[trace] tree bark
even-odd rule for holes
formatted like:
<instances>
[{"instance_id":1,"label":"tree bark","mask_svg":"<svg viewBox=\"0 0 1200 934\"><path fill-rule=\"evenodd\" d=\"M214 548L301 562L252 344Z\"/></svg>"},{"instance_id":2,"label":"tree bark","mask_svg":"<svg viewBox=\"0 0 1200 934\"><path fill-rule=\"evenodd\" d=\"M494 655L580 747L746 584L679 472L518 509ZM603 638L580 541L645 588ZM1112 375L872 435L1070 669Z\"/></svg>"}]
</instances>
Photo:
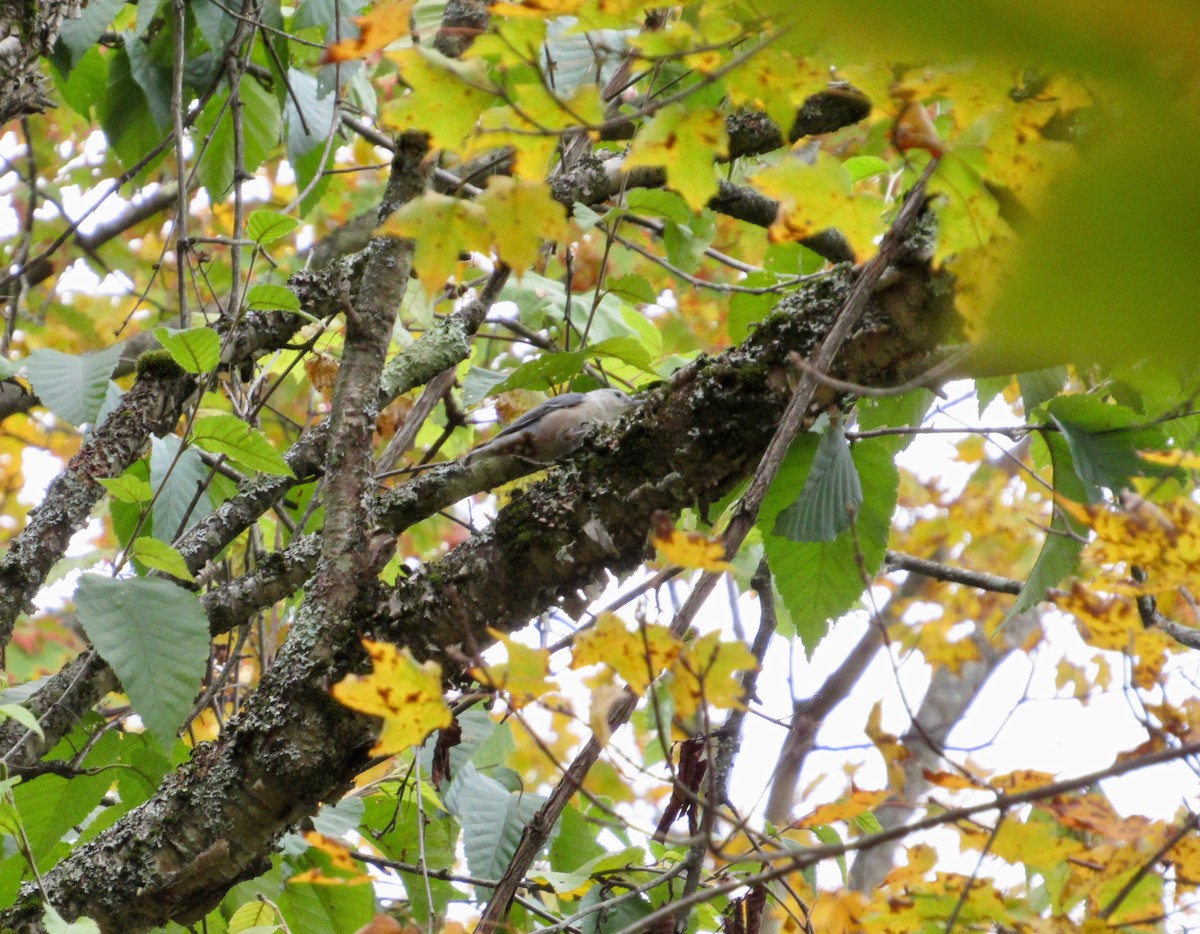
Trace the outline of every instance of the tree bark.
<instances>
[{"instance_id":1,"label":"tree bark","mask_svg":"<svg viewBox=\"0 0 1200 934\"><path fill-rule=\"evenodd\" d=\"M350 601L335 575L318 573L275 665L221 741L197 747L188 763L166 779L153 798L45 873L43 886L64 918L93 917L105 931L138 932L172 920L193 921L211 909L232 885L264 871L278 837L302 818L344 793L365 763L373 737L372 722L331 700L328 687L364 664L359 634L408 646L418 655L452 665L457 651L471 654L490 643L487 627L512 631L557 602L572 601L608 574L629 571L645 558L651 513L716 501L753 470L789 398L788 353L812 354L836 316L858 274L846 265L785 298L747 341L717 357L698 359L648 395L645 404L614 431L591 435L582 452L502 510L493 526L389 590L373 579L357 581ZM835 374L849 381L892 384L924 368L950 317L946 286L927 264L930 230L925 227L896 265L887 287L874 295L860 327L846 346ZM38 930L40 911L37 892L29 887L15 906L0 914L0 927ZM833 391L821 390L818 409L833 402Z\"/></svg>"}]
</instances>

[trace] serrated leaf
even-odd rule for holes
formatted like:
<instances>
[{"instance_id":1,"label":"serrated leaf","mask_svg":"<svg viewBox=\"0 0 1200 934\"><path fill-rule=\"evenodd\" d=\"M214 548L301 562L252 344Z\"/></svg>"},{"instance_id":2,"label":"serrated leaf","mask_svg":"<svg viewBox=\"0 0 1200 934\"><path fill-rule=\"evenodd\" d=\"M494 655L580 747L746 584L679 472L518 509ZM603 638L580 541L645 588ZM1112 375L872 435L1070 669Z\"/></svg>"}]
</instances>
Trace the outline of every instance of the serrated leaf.
<instances>
[{"instance_id":1,"label":"serrated leaf","mask_svg":"<svg viewBox=\"0 0 1200 934\"><path fill-rule=\"evenodd\" d=\"M247 219L246 232L249 238L259 243L269 243L283 238L299 227L300 221L289 215L264 209L258 209L250 213Z\"/></svg>"},{"instance_id":2,"label":"serrated leaf","mask_svg":"<svg viewBox=\"0 0 1200 934\"><path fill-rule=\"evenodd\" d=\"M843 429L839 426L828 430L820 438L805 485L796 500L778 515L774 527L774 533L794 542L832 542L840 533L849 528L863 501L862 488Z\"/></svg>"},{"instance_id":3,"label":"serrated leaf","mask_svg":"<svg viewBox=\"0 0 1200 934\"><path fill-rule=\"evenodd\" d=\"M149 569L161 571L182 580L191 581L195 579L179 551L170 545L153 537L143 536L133 542L129 553L131 558L135 559Z\"/></svg>"},{"instance_id":4,"label":"serrated leaf","mask_svg":"<svg viewBox=\"0 0 1200 934\"><path fill-rule=\"evenodd\" d=\"M77 356L46 348L34 351L26 360L27 373L35 391L41 400L56 416L76 426L94 422L107 393L109 379L121 355L122 345L118 344L97 353Z\"/></svg>"},{"instance_id":5,"label":"serrated leaf","mask_svg":"<svg viewBox=\"0 0 1200 934\"><path fill-rule=\"evenodd\" d=\"M149 501L153 495L153 489L148 481L128 474L115 478L100 478L97 482L106 489L115 500L126 503L139 503Z\"/></svg>"},{"instance_id":6,"label":"serrated leaf","mask_svg":"<svg viewBox=\"0 0 1200 934\"><path fill-rule=\"evenodd\" d=\"M274 908L264 902L254 901L241 905L233 914L229 920L227 929L230 934L250 934L255 931L274 931L279 930L278 915Z\"/></svg>"},{"instance_id":7,"label":"serrated leaf","mask_svg":"<svg viewBox=\"0 0 1200 934\"><path fill-rule=\"evenodd\" d=\"M1165 438L1160 429L1153 427L1134 428L1141 418L1132 410L1083 393L1055 398L1046 406L1052 420L1058 427L1069 444L1075 471L1087 488L1088 502L1093 504L1104 500L1103 487L1116 492L1130 485L1131 478L1150 474L1163 473L1163 469L1149 465L1139 457L1138 450L1166 447Z\"/></svg>"},{"instance_id":8,"label":"serrated leaf","mask_svg":"<svg viewBox=\"0 0 1200 934\"><path fill-rule=\"evenodd\" d=\"M293 476L292 470L261 432L231 414L222 414L195 419L192 430L192 441L200 447L213 453L224 454L240 465L248 469L279 476Z\"/></svg>"},{"instance_id":9,"label":"serrated leaf","mask_svg":"<svg viewBox=\"0 0 1200 934\"><path fill-rule=\"evenodd\" d=\"M301 306L299 299L289 288L276 284L260 284L252 287L247 291L245 300L248 308L255 311L278 310L293 312L298 312Z\"/></svg>"},{"instance_id":10,"label":"serrated leaf","mask_svg":"<svg viewBox=\"0 0 1200 934\"><path fill-rule=\"evenodd\" d=\"M198 452L189 448L182 449L182 440L174 435L167 435L162 438L151 438L150 484L157 493L153 508L153 533L156 538L169 543L179 534L188 530L213 510L207 494L196 495L207 480L208 470L203 463Z\"/></svg>"},{"instance_id":11,"label":"serrated leaf","mask_svg":"<svg viewBox=\"0 0 1200 934\"><path fill-rule=\"evenodd\" d=\"M628 274L617 278L613 278L608 281L607 288L609 292L631 301L649 304L656 303L658 296L650 283L645 277L634 274Z\"/></svg>"},{"instance_id":12,"label":"serrated leaf","mask_svg":"<svg viewBox=\"0 0 1200 934\"><path fill-rule=\"evenodd\" d=\"M1064 510L1055 509L1051 525L1035 563L1015 600L1005 613L1000 626L1006 625L1011 619L1033 607L1044 598L1048 589L1057 585L1075 570L1087 536L1086 527L1066 514ZM1057 434L1046 432L1043 437L1051 453L1055 498L1061 497L1081 503L1088 502L1088 489L1075 471L1070 447L1065 438Z\"/></svg>"},{"instance_id":13,"label":"serrated leaf","mask_svg":"<svg viewBox=\"0 0 1200 934\"><path fill-rule=\"evenodd\" d=\"M103 659L112 667L146 727L165 749L170 750L196 695L209 655L209 621L196 595L162 578L115 579L90 573L81 577L75 598L78 617L86 633Z\"/></svg>"},{"instance_id":14,"label":"serrated leaf","mask_svg":"<svg viewBox=\"0 0 1200 934\"><path fill-rule=\"evenodd\" d=\"M154 330L154 334L162 346L168 351L175 362L189 373L200 374L214 370L220 362L220 337L213 329L204 326L180 330L166 327L159 327Z\"/></svg>"},{"instance_id":15,"label":"serrated leaf","mask_svg":"<svg viewBox=\"0 0 1200 934\"><path fill-rule=\"evenodd\" d=\"M541 795L512 793L490 777L480 774L473 765L468 765L454 780L446 796L446 808L462 823L464 845L469 871L480 878L493 879L500 877L516 849L526 825L545 799Z\"/></svg>"},{"instance_id":16,"label":"serrated leaf","mask_svg":"<svg viewBox=\"0 0 1200 934\"><path fill-rule=\"evenodd\" d=\"M817 438L802 435L789 451L761 509L758 525L780 594L809 654L826 634L829 623L853 607L865 589L856 552L860 547L867 574L874 574L883 561L899 484L899 475L893 463L891 448L879 438L858 442L851 452L863 489L863 500L853 534L848 529L831 542L793 542L772 533L777 515L795 498L795 490L802 487L816 452Z\"/></svg>"}]
</instances>

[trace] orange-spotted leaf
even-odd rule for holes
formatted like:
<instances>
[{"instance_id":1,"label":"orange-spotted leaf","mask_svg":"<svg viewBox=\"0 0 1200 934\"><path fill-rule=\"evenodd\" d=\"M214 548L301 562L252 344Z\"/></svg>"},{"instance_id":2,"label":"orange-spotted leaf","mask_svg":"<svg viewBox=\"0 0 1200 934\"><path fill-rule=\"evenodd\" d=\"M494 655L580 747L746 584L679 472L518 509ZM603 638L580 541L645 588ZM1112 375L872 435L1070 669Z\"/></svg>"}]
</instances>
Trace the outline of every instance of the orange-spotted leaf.
<instances>
[{"instance_id":1,"label":"orange-spotted leaf","mask_svg":"<svg viewBox=\"0 0 1200 934\"><path fill-rule=\"evenodd\" d=\"M477 58L460 63L429 49L417 47L388 53L387 57L398 65L403 79L409 86L409 93L381 107L381 117L386 126L394 130L420 130L429 134L432 147L438 149L457 149L474 133L480 112L495 102L496 97L486 73L486 64Z\"/></svg>"},{"instance_id":2,"label":"orange-spotted leaf","mask_svg":"<svg viewBox=\"0 0 1200 934\"><path fill-rule=\"evenodd\" d=\"M639 695L643 694L651 682L671 666L682 650L682 643L672 635L667 627L655 625L640 625L636 631L629 630L621 619L612 613L601 614L595 626L579 635L574 643L571 667L578 668L597 663L606 665L617 673Z\"/></svg>"},{"instance_id":3,"label":"orange-spotted leaf","mask_svg":"<svg viewBox=\"0 0 1200 934\"><path fill-rule=\"evenodd\" d=\"M517 181L504 176L493 176L476 202L486 213L486 222L495 254L518 274L534 266L542 242L571 240L571 228L562 206L553 199L548 186L544 181Z\"/></svg>"},{"instance_id":4,"label":"orange-spotted leaf","mask_svg":"<svg viewBox=\"0 0 1200 934\"><path fill-rule=\"evenodd\" d=\"M932 870L937 860L936 850L930 844L918 844L906 849L908 860L906 865L899 865L888 874L884 881L885 886L892 889L901 890L923 880L927 873Z\"/></svg>"},{"instance_id":5,"label":"orange-spotted leaf","mask_svg":"<svg viewBox=\"0 0 1200 934\"><path fill-rule=\"evenodd\" d=\"M410 31L410 18L414 0L389 0L376 6L369 13L352 19L361 32L358 38L346 39L330 46L322 59L323 63L337 63L363 57L381 50Z\"/></svg>"},{"instance_id":6,"label":"orange-spotted leaf","mask_svg":"<svg viewBox=\"0 0 1200 934\"><path fill-rule=\"evenodd\" d=\"M505 646L508 655L507 662L469 669L471 676L482 684L507 693L512 708L519 709L542 696L558 690L560 685L548 677L550 651L526 646L497 630L489 628L489 633Z\"/></svg>"},{"instance_id":7,"label":"orange-spotted leaf","mask_svg":"<svg viewBox=\"0 0 1200 934\"><path fill-rule=\"evenodd\" d=\"M951 790L960 790L978 787L976 783L964 776L957 773L924 769L923 774L925 779L931 784Z\"/></svg>"},{"instance_id":8,"label":"orange-spotted leaf","mask_svg":"<svg viewBox=\"0 0 1200 934\"><path fill-rule=\"evenodd\" d=\"M792 826L799 828L811 828L839 821L850 821L873 809L883 802L891 794L886 790L872 791L856 790L837 802L820 806L804 817L795 822Z\"/></svg>"},{"instance_id":9,"label":"orange-spotted leaf","mask_svg":"<svg viewBox=\"0 0 1200 934\"><path fill-rule=\"evenodd\" d=\"M413 238L415 242L414 267L428 292L436 292L458 271L462 261L460 254L465 250L487 252L491 244L486 229L486 215L484 209L474 203L427 191L421 198L413 199L391 215L378 231L388 235Z\"/></svg>"},{"instance_id":10,"label":"orange-spotted leaf","mask_svg":"<svg viewBox=\"0 0 1200 934\"><path fill-rule=\"evenodd\" d=\"M1053 782L1056 778L1048 773L1035 770L1024 769L997 776L990 782L994 788L1012 794L1027 791L1044 786Z\"/></svg>"},{"instance_id":11,"label":"orange-spotted leaf","mask_svg":"<svg viewBox=\"0 0 1200 934\"><path fill-rule=\"evenodd\" d=\"M1140 452L1140 457L1150 464L1181 468L1187 470L1200 470L1200 455L1179 449L1170 451L1146 451Z\"/></svg>"},{"instance_id":12,"label":"orange-spotted leaf","mask_svg":"<svg viewBox=\"0 0 1200 934\"><path fill-rule=\"evenodd\" d=\"M565 16L573 15L583 4L582 0L523 0L519 3L499 2L494 4L489 8L490 12L496 15L506 17L526 17L541 18Z\"/></svg>"},{"instance_id":13,"label":"orange-spotted leaf","mask_svg":"<svg viewBox=\"0 0 1200 934\"><path fill-rule=\"evenodd\" d=\"M390 755L420 743L434 730L450 726L452 714L443 698L440 666L430 660L418 665L407 648L398 649L391 644L364 639L363 644L372 662L373 672L367 675L349 675L330 689L336 700L353 709L382 718L383 728L378 741L371 751L372 755Z\"/></svg>"},{"instance_id":14,"label":"orange-spotted leaf","mask_svg":"<svg viewBox=\"0 0 1200 934\"><path fill-rule=\"evenodd\" d=\"M677 529L666 513L656 513L654 517L654 529L650 539L666 562L685 568L716 572L732 571L732 565L725 560L725 548L720 540L708 538L702 534Z\"/></svg>"},{"instance_id":15,"label":"orange-spotted leaf","mask_svg":"<svg viewBox=\"0 0 1200 934\"><path fill-rule=\"evenodd\" d=\"M883 203L880 194L869 189L857 190L849 171L834 157L822 152L811 165L798 158L789 158L752 176L749 181L756 189L780 202L776 220L768 232L773 243L798 241L825 229L836 228L843 232L858 257L871 253L876 237L883 232Z\"/></svg>"},{"instance_id":16,"label":"orange-spotted leaf","mask_svg":"<svg viewBox=\"0 0 1200 934\"><path fill-rule=\"evenodd\" d=\"M659 111L634 139L624 167L631 168L640 166L665 168L669 186L679 193L693 210L700 210L718 190L718 179L714 163L714 158L728 154L728 139L724 117L715 111L690 109L682 104L671 104Z\"/></svg>"},{"instance_id":17,"label":"orange-spotted leaf","mask_svg":"<svg viewBox=\"0 0 1200 934\"><path fill-rule=\"evenodd\" d=\"M714 631L703 636L687 646L673 664L674 677L670 689L677 715L689 718L705 702L722 709L728 709L740 706L742 702L743 688L737 673L756 668L758 662L747 646L739 641L720 642L720 632Z\"/></svg>"}]
</instances>

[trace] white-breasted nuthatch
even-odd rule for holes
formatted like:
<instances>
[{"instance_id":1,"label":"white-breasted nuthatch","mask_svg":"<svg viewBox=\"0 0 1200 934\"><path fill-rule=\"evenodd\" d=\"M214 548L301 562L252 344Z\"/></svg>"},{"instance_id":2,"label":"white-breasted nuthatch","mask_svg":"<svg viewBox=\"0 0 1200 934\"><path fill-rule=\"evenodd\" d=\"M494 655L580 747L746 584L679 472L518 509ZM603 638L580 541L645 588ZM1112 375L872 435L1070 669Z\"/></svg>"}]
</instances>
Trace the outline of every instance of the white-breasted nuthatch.
<instances>
[{"instance_id":1,"label":"white-breasted nuthatch","mask_svg":"<svg viewBox=\"0 0 1200 934\"><path fill-rule=\"evenodd\" d=\"M592 424L614 422L628 409L641 403L620 390L604 388L584 393L572 392L554 397L530 410L507 426L492 439L470 452L463 460L468 465L482 459L500 456L516 456L537 463L550 463L578 448L588 427Z\"/></svg>"}]
</instances>

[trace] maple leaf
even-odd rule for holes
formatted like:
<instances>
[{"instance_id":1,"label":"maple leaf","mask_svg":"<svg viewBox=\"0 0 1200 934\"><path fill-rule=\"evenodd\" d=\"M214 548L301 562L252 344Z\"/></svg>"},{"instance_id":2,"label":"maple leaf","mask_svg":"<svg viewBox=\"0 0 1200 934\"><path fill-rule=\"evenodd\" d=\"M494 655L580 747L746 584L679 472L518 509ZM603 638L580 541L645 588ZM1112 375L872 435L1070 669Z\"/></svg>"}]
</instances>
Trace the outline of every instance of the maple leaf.
<instances>
[{"instance_id":1,"label":"maple leaf","mask_svg":"<svg viewBox=\"0 0 1200 934\"><path fill-rule=\"evenodd\" d=\"M415 242L414 267L427 290L433 293L458 271L463 249L486 252L490 247L484 210L477 204L428 191L422 197L409 202L392 214L380 228L379 232L388 235L413 238Z\"/></svg>"},{"instance_id":2,"label":"maple leaf","mask_svg":"<svg viewBox=\"0 0 1200 934\"><path fill-rule=\"evenodd\" d=\"M519 709L560 687L553 679L548 678L550 652L544 649L535 649L524 645L498 630L489 628L488 632L507 648L508 658L504 663L473 668L469 670L470 675L482 684L504 692L508 695L510 705L515 709Z\"/></svg>"},{"instance_id":3,"label":"maple leaf","mask_svg":"<svg viewBox=\"0 0 1200 934\"><path fill-rule=\"evenodd\" d=\"M685 568L716 572L731 571L733 566L725 559L725 547L719 539L711 539L697 532L691 532L677 529L667 513L656 512L653 518L654 530L650 539L666 562Z\"/></svg>"},{"instance_id":4,"label":"maple leaf","mask_svg":"<svg viewBox=\"0 0 1200 934\"><path fill-rule=\"evenodd\" d=\"M537 260L539 247L542 241L565 241L571 239L571 227L560 204L554 200L546 182L525 182L502 176L493 176L475 203L486 212L486 220L496 254L518 274L532 267Z\"/></svg>"},{"instance_id":5,"label":"maple leaf","mask_svg":"<svg viewBox=\"0 0 1200 934\"><path fill-rule=\"evenodd\" d=\"M838 821L849 821L870 811L886 800L890 793L886 790L871 791L855 790L838 802L819 806L808 815L793 823L792 827L809 828L828 824Z\"/></svg>"},{"instance_id":6,"label":"maple leaf","mask_svg":"<svg viewBox=\"0 0 1200 934\"><path fill-rule=\"evenodd\" d=\"M363 57L380 50L409 32L411 12L414 0L390 0L375 7L369 14L351 18L360 31L359 37L343 40L328 47L321 63L337 63Z\"/></svg>"},{"instance_id":7,"label":"maple leaf","mask_svg":"<svg viewBox=\"0 0 1200 934\"><path fill-rule=\"evenodd\" d=\"M675 675L670 688L677 715L686 718L695 713L703 701L719 708L726 709L741 706L744 687L735 673L757 668L757 660L743 642L720 642L720 632L714 630L687 646L681 656L671 664Z\"/></svg>"},{"instance_id":8,"label":"maple leaf","mask_svg":"<svg viewBox=\"0 0 1200 934\"><path fill-rule=\"evenodd\" d=\"M397 130L417 129L428 133L433 148L455 149L474 133L479 113L497 100L485 70L485 63L476 59L461 63L426 48L416 47L389 53L385 56L396 63L404 80L409 86L410 92L381 108L381 118L388 127Z\"/></svg>"},{"instance_id":9,"label":"maple leaf","mask_svg":"<svg viewBox=\"0 0 1200 934\"><path fill-rule=\"evenodd\" d=\"M849 171L834 157L822 152L811 165L798 158L790 158L751 177L749 184L780 202L777 219L768 232L772 242L790 242L800 240L823 229L836 228L842 231L858 256L866 255L872 248L876 237L883 232L882 200L877 194L866 191L856 192Z\"/></svg>"},{"instance_id":10,"label":"maple leaf","mask_svg":"<svg viewBox=\"0 0 1200 934\"><path fill-rule=\"evenodd\" d=\"M625 168L644 166L665 168L670 186L678 192L693 210L701 210L718 190L718 181L714 165L715 158L728 155L728 138L723 117L715 111L690 109L681 104L672 104L662 109L642 129L635 138L625 162Z\"/></svg>"},{"instance_id":11,"label":"maple leaf","mask_svg":"<svg viewBox=\"0 0 1200 934\"><path fill-rule=\"evenodd\" d=\"M378 741L371 751L371 755L390 755L420 743L434 730L450 726L453 717L443 698L440 666L430 660L418 665L408 648L398 649L391 644L364 639L363 644L372 662L373 672L367 675L349 675L330 689L334 698L348 707L383 719L383 728Z\"/></svg>"},{"instance_id":12,"label":"maple leaf","mask_svg":"<svg viewBox=\"0 0 1200 934\"><path fill-rule=\"evenodd\" d=\"M606 612L598 619L597 624L577 637L574 644L571 667L575 669L592 664L604 664L616 671L636 694L643 694L651 682L671 666L682 650L682 644L665 626L641 625L636 632L630 631L618 616Z\"/></svg>"}]
</instances>

